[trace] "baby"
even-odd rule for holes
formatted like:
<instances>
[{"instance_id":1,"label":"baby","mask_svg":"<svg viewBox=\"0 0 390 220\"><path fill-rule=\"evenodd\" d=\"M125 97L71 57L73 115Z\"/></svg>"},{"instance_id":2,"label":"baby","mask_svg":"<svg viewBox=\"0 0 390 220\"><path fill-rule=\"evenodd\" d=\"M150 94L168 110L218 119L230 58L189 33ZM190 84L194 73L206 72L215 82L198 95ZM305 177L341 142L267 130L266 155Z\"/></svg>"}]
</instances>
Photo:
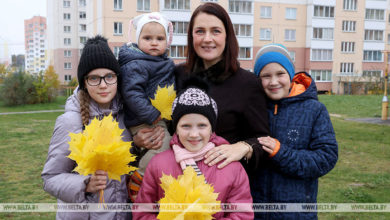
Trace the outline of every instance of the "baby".
<instances>
[{"instance_id":1,"label":"baby","mask_svg":"<svg viewBox=\"0 0 390 220\"><path fill-rule=\"evenodd\" d=\"M162 87L174 85L175 81L173 71L175 66L172 60L168 58L167 51L172 40L172 24L159 13L153 12L154 13L143 14L133 19L131 23L136 28L136 37L137 43L128 43L121 47L119 54L119 62L121 71L120 78L120 89L124 102L124 111L125 115L124 120L125 126L131 131L132 135L136 135L139 130L145 128L152 126L162 126L165 130L165 135L161 149L145 149L141 151L138 159L139 163L139 169L130 177L130 188L131 200L134 201L144 174L146 166L151 158L156 154L169 148L170 135L167 129L166 123L161 118L161 113L151 104L150 99L155 97L154 96L158 86ZM129 39L131 36L130 31L129 32ZM132 28L130 24L129 30Z\"/></svg>"}]
</instances>

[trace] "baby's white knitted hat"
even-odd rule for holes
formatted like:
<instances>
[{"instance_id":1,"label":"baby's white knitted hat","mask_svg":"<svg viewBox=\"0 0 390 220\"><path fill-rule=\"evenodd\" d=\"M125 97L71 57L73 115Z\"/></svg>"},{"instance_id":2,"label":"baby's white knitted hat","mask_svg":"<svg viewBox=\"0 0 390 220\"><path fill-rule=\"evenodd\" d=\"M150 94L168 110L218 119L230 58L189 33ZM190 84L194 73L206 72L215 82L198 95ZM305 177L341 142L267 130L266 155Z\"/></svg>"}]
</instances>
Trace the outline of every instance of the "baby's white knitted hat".
<instances>
[{"instance_id":1,"label":"baby's white knitted hat","mask_svg":"<svg viewBox=\"0 0 390 220\"><path fill-rule=\"evenodd\" d=\"M138 44L141 31L144 25L151 22L155 22L160 24L164 27L166 34L167 43L167 47L171 46L172 41L173 29L172 23L159 13L157 12L153 12L151 13L143 14L136 17L130 21L129 32L129 41L130 43L131 35L131 26L133 25L136 30L136 40L137 44Z\"/></svg>"}]
</instances>

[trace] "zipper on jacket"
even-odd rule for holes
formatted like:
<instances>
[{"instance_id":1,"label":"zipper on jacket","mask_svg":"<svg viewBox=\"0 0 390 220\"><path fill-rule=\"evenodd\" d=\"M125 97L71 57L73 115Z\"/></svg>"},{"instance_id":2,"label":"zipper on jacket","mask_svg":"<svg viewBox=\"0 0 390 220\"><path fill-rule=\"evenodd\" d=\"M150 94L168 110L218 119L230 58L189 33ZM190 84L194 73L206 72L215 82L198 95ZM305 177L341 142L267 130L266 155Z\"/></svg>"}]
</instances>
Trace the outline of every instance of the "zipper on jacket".
<instances>
[{"instance_id":1,"label":"zipper on jacket","mask_svg":"<svg viewBox=\"0 0 390 220\"><path fill-rule=\"evenodd\" d=\"M275 132L276 124L278 113L278 106L276 103L274 107L274 111L273 113L274 117L272 119L272 125L271 136L274 137L275 137L274 132ZM268 187L267 191L268 193L267 198L268 196L268 203L271 199L272 193L272 180L273 176L271 175L269 175L269 178L267 180L268 184L267 182ZM266 218L264 219L271 219L271 212L266 212ZM272 168L269 168L269 172L272 173L270 169Z\"/></svg>"}]
</instances>

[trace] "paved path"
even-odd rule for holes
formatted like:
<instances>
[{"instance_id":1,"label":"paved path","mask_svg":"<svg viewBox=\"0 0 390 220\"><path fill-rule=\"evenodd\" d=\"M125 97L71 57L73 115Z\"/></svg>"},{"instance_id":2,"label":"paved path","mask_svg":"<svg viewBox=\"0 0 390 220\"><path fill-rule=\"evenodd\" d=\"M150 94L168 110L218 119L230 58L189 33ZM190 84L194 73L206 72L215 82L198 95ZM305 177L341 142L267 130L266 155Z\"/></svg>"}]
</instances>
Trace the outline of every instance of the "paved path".
<instances>
[{"instance_id":1,"label":"paved path","mask_svg":"<svg viewBox=\"0 0 390 220\"><path fill-rule=\"evenodd\" d=\"M19 114L27 114L42 113L57 112L64 112L64 109L60 109L56 110L44 110L34 111L18 112L10 112L0 113L0 115L4 115Z\"/></svg>"},{"instance_id":2,"label":"paved path","mask_svg":"<svg viewBox=\"0 0 390 220\"><path fill-rule=\"evenodd\" d=\"M389 118L386 120L381 120L381 118L348 118L345 120L354 121L361 122L365 123L378 124L390 126L390 118Z\"/></svg>"}]
</instances>

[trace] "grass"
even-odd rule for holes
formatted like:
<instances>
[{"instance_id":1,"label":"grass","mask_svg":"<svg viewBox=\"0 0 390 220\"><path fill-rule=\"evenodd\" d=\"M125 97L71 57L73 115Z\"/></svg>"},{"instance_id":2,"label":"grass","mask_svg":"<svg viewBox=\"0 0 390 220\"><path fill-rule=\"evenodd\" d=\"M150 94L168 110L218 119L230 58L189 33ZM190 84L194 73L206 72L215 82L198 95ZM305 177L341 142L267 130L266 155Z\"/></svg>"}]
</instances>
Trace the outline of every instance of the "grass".
<instances>
[{"instance_id":1,"label":"grass","mask_svg":"<svg viewBox=\"0 0 390 220\"><path fill-rule=\"evenodd\" d=\"M0 199L0 203L22 203L26 202L51 203L56 201L53 197L43 191L42 181L40 175L47 156L47 151L50 139L54 126L55 118L62 113L58 113L5 115L0 115ZM0 219L55 219L55 213L0 213Z\"/></svg>"},{"instance_id":2,"label":"grass","mask_svg":"<svg viewBox=\"0 0 390 220\"><path fill-rule=\"evenodd\" d=\"M319 184L318 203L390 203L390 140L389 136L390 132L390 126L382 125L360 123L356 122L343 120L343 118L368 117L380 117L381 113L381 104L382 96L349 96L323 95L319 97L320 101L324 103L330 113L341 115L343 117L332 117L332 121L339 146L339 159L334 169L319 180ZM319 219L335 219L339 220L350 219L390 219L390 213L371 213L319 213Z\"/></svg>"},{"instance_id":3,"label":"grass","mask_svg":"<svg viewBox=\"0 0 390 220\"><path fill-rule=\"evenodd\" d=\"M374 117L380 114L381 96L332 96L324 95L319 98L327 107L330 113L340 114L344 117L331 117L339 145L339 159L334 169L319 180L318 203L390 203L390 126L383 125L367 124L343 120L343 118L358 117ZM53 197L43 191L40 175L46 159L48 146L53 129L56 117L62 113L58 113L7 115L0 115L0 203L23 202L49 203L57 201ZM319 220L374 219L390 219L390 213L319 213ZM0 213L0 219L55 219L55 213ZM13 107L9 108L0 105L1 112L35 110L47 109L44 105L38 106ZM63 102L57 101L59 105L63 105L65 98Z\"/></svg>"},{"instance_id":4,"label":"grass","mask_svg":"<svg viewBox=\"0 0 390 220\"><path fill-rule=\"evenodd\" d=\"M369 95L371 96L365 95L320 95L319 100L325 104L329 112L329 113L338 114L342 116L353 118L374 117L381 117L381 111L382 101L383 95Z\"/></svg>"},{"instance_id":5,"label":"grass","mask_svg":"<svg viewBox=\"0 0 390 220\"><path fill-rule=\"evenodd\" d=\"M37 104L30 105L10 106L12 107L6 106L5 107L4 102L0 101L0 113L9 112L20 112L29 111L48 110L52 110L63 109L66 101L66 97L62 96L58 96L60 97L57 97L56 101L51 103Z\"/></svg>"}]
</instances>

